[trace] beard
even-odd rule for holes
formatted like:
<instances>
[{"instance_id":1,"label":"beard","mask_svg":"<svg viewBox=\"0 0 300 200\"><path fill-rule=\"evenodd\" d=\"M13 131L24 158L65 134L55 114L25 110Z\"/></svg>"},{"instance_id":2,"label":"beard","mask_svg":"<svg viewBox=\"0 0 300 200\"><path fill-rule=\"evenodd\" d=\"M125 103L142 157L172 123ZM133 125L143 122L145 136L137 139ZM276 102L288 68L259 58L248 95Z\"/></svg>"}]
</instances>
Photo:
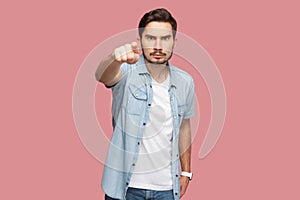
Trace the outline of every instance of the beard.
<instances>
[{"instance_id":1,"label":"beard","mask_svg":"<svg viewBox=\"0 0 300 200\"><path fill-rule=\"evenodd\" d=\"M145 54L143 46L141 44L142 49L142 53L144 57L144 58L148 63L155 64L166 64L171 58L173 54L173 50L169 56L162 60L161 61L158 59L155 61L152 60L148 57L153 55L156 54L160 54L165 56L168 55L160 50L156 50L152 52L148 55Z\"/></svg>"}]
</instances>

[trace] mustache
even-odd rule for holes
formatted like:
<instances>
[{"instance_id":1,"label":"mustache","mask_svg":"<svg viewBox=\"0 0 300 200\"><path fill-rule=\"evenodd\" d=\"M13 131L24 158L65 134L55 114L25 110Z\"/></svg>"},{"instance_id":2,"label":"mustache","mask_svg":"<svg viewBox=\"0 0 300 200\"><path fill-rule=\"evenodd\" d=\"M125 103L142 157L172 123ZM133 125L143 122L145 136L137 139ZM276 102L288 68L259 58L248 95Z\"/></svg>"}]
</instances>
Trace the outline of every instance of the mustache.
<instances>
[{"instance_id":1,"label":"mustache","mask_svg":"<svg viewBox=\"0 0 300 200\"><path fill-rule=\"evenodd\" d=\"M150 55L151 56L155 54L165 55L164 56L167 54L159 50L157 51L151 52Z\"/></svg>"}]
</instances>

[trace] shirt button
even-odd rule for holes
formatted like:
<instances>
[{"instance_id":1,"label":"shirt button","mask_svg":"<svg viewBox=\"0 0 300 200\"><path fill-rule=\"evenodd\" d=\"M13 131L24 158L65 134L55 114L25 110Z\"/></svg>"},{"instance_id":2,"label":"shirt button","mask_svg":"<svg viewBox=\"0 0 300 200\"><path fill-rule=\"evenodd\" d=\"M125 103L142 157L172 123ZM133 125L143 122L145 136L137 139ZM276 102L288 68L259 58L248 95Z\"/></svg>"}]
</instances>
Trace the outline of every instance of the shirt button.
<instances>
[{"instance_id":1,"label":"shirt button","mask_svg":"<svg viewBox=\"0 0 300 200\"><path fill-rule=\"evenodd\" d=\"M178 177L178 174L176 174L176 177Z\"/></svg>"},{"instance_id":2,"label":"shirt button","mask_svg":"<svg viewBox=\"0 0 300 200\"><path fill-rule=\"evenodd\" d=\"M139 145L140 145L140 142L136 143Z\"/></svg>"},{"instance_id":3,"label":"shirt button","mask_svg":"<svg viewBox=\"0 0 300 200\"><path fill-rule=\"evenodd\" d=\"M178 193L175 193L175 195L178 195Z\"/></svg>"},{"instance_id":4,"label":"shirt button","mask_svg":"<svg viewBox=\"0 0 300 200\"><path fill-rule=\"evenodd\" d=\"M150 85L150 88L152 88L152 85Z\"/></svg>"},{"instance_id":5,"label":"shirt button","mask_svg":"<svg viewBox=\"0 0 300 200\"><path fill-rule=\"evenodd\" d=\"M151 106L151 104L148 104L148 106Z\"/></svg>"},{"instance_id":6,"label":"shirt button","mask_svg":"<svg viewBox=\"0 0 300 200\"><path fill-rule=\"evenodd\" d=\"M133 166L135 166L134 162L132 165Z\"/></svg>"},{"instance_id":7,"label":"shirt button","mask_svg":"<svg viewBox=\"0 0 300 200\"><path fill-rule=\"evenodd\" d=\"M146 123L143 123L143 125L146 125Z\"/></svg>"},{"instance_id":8,"label":"shirt button","mask_svg":"<svg viewBox=\"0 0 300 200\"><path fill-rule=\"evenodd\" d=\"M127 183L126 181L126 185L129 185L128 181Z\"/></svg>"}]
</instances>

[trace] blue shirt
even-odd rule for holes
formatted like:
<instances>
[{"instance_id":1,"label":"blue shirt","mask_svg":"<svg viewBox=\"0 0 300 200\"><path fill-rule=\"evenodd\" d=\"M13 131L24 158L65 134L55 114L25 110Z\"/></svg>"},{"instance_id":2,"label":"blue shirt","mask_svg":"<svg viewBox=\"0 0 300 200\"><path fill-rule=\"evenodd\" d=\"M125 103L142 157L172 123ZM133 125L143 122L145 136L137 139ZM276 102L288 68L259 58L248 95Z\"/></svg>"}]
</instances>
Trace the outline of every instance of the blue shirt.
<instances>
[{"instance_id":1,"label":"blue shirt","mask_svg":"<svg viewBox=\"0 0 300 200\"><path fill-rule=\"evenodd\" d=\"M102 187L104 192L109 196L113 198L125 200L125 197L133 170L138 157L139 148L149 116L149 110L151 109L152 95L152 78L146 67L143 56L141 56L138 62L134 64L123 63L121 66L122 74L122 78L112 89L113 100L112 105L112 121L114 129L109 149L107 155L102 178ZM180 126L183 119L191 118L194 114L194 102L195 96L193 79L189 74L169 64L170 78L170 86L169 91L172 114L173 118L172 147L172 158L171 165L172 173L173 191L175 200L179 200L180 194L180 164L178 143Z\"/></svg>"}]
</instances>

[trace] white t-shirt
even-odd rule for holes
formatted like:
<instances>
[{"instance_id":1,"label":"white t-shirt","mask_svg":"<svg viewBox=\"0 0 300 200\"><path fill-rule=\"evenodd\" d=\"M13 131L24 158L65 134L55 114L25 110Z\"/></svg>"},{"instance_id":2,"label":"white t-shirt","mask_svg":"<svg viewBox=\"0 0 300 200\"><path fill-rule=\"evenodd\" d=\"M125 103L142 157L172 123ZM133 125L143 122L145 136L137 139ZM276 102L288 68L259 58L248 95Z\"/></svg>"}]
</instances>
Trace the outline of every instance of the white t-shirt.
<instances>
[{"instance_id":1,"label":"white t-shirt","mask_svg":"<svg viewBox=\"0 0 300 200\"><path fill-rule=\"evenodd\" d=\"M173 121L170 102L170 97L168 91L170 83L170 76L163 82L161 83L152 80L153 97L149 114L149 120L147 123L141 144L138 159L133 172L129 186L129 187L157 190L168 190L172 189L171 160L171 142L173 126Z\"/></svg>"}]
</instances>

